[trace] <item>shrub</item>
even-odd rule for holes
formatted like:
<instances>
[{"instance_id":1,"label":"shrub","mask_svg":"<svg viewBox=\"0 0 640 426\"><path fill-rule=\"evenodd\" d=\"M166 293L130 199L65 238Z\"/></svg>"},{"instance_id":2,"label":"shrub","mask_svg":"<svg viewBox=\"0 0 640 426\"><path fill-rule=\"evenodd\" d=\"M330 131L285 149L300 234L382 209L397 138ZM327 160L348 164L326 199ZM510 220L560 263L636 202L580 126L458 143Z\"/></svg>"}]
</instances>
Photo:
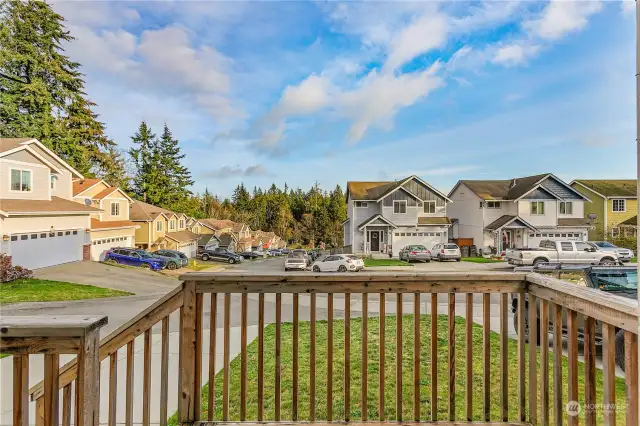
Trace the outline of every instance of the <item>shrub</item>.
<instances>
[{"instance_id":1,"label":"shrub","mask_svg":"<svg viewBox=\"0 0 640 426\"><path fill-rule=\"evenodd\" d=\"M621 247L629 249L635 252L637 249L637 238L633 237L625 237L622 236L618 237L609 239L611 243L619 247Z\"/></svg>"},{"instance_id":2,"label":"shrub","mask_svg":"<svg viewBox=\"0 0 640 426\"><path fill-rule=\"evenodd\" d=\"M18 279L25 278L29 278L33 275L33 271L27 269L20 266L12 266L12 262L11 257L5 254L0 254L0 282L4 283L13 281Z\"/></svg>"}]
</instances>

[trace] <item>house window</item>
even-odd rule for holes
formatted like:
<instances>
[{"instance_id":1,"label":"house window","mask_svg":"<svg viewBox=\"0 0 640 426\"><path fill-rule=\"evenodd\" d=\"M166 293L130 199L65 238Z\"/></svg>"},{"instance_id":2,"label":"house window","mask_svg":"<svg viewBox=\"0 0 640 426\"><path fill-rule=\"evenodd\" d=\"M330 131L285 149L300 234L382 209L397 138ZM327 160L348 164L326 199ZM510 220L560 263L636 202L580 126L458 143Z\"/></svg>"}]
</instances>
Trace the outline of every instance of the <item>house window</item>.
<instances>
[{"instance_id":1,"label":"house window","mask_svg":"<svg viewBox=\"0 0 640 426\"><path fill-rule=\"evenodd\" d=\"M355 207L358 208L366 208L368 207L368 203L367 202L357 201L355 203Z\"/></svg>"},{"instance_id":2,"label":"house window","mask_svg":"<svg viewBox=\"0 0 640 426\"><path fill-rule=\"evenodd\" d=\"M626 212L626 200L624 199L613 199L612 202L612 211L615 212Z\"/></svg>"},{"instance_id":3,"label":"house window","mask_svg":"<svg viewBox=\"0 0 640 426\"><path fill-rule=\"evenodd\" d=\"M159 232L163 231L163 223L162 221L158 221L157 223L156 230Z\"/></svg>"},{"instance_id":4,"label":"house window","mask_svg":"<svg viewBox=\"0 0 640 426\"><path fill-rule=\"evenodd\" d=\"M175 220L171 220L169 223L169 228L170 230L174 230L175 228Z\"/></svg>"},{"instance_id":5,"label":"house window","mask_svg":"<svg viewBox=\"0 0 640 426\"><path fill-rule=\"evenodd\" d=\"M61 231L56 234L59 236L63 236L63 231L62 233Z\"/></svg>"},{"instance_id":6,"label":"house window","mask_svg":"<svg viewBox=\"0 0 640 426\"><path fill-rule=\"evenodd\" d=\"M77 235L78 231L74 230L72 233L73 235Z\"/></svg>"},{"instance_id":7,"label":"house window","mask_svg":"<svg viewBox=\"0 0 640 426\"><path fill-rule=\"evenodd\" d=\"M112 202L111 205L111 215L114 216L119 216L120 206L119 208L120 204L119 202Z\"/></svg>"},{"instance_id":8,"label":"house window","mask_svg":"<svg viewBox=\"0 0 640 426\"><path fill-rule=\"evenodd\" d=\"M55 175L51 174L50 177L50 188L53 190L55 190L55 186L57 178Z\"/></svg>"},{"instance_id":9,"label":"house window","mask_svg":"<svg viewBox=\"0 0 640 426\"><path fill-rule=\"evenodd\" d=\"M29 238L33 239L37 239L37 234L31 234L31 237Z\"/></svg>"},{"instance_id":10,"label":"house window","mask_svg":"<svg viewBox=\"0 0 640 426\"><path fill-rule=\"evenodd\" d=\"M185 223L184 220L180 220L180 228L184 228L185 227Z\"/></svg>"},{"instance_id":11,"label":"house window","mask_svg":"<svg viewBox=\"0 0 640 426\"><path fill-rule=\"evenodd\" d=\"M396 200L393 202L394 212L396 214L406 214L407 201L403 200Z\"/></svg>"},{"instance_id":12,"label":"house window","mask_svg":"<svg viewBox=\"0 0 640 426\"><path fill-rule=\"evenodd\" d=\"M615 228L612 228L611 232L611 236L613 237L617 237L619 234L619 228L617 227L613 227Z\"/></svg>"},{"instance_id":13,"label":"house window","mask_svg":"<svg viewBox=\"0 0 640 426\"><path fill-rule=\"evenodd\" d=\"M563 214L570 215L573 213L572 208L572 202L559 202L559 214Z\"/></svg>"},{"instance_id":14,"label":"house window","mask_svg":"<svg viewBox=\"0 0 640 426\"><path fill-rule=\"evenodd\" d=\"M400 234L398 233L393 234L397 237L398 236L400 236Z\"/></svg>"},{"instance_id":15,"label":"house window","mask_svg":"<svg viewBox=\"0 0 640 426\"><path fill-rule=\"evenodd\" d=\"M13 191L30 192L32 187L32 181L31 183L32 175L30 170L11 169L11 190Z\"/></svg>"},{"instance_id":16,"label":"house window","mask_svg":"<svg viewBox=\"0 0 640 426\"><path fill-rule=\"evenodd\" d=\"M542 201L535 201L531 202L531 215L544 215L544 202Z\"/></svg>"},{"instance_id":17,"label":"house window","mask_svg":"<svg viewBox=\"0 0 640 426\"><path fill-rule=\"evenodd\" d=\"M501 202L497 201L488 201L487 204L487 208L492 209L500 209L501 207Z\"/></svg>"},{"instance_id":18,"label":"house window","mask_svg":"<svg viewBox=\"0 0 640 426\"><path fill-rule=\"evenodd\" d=\"M18 236L11 236L11 241L16 241L18 240Z\"/></svg>"},{"instance_id":19,"label":"house window","mask_svg":"<svg viewBox=\"0 0 640 426\"><path fill-rule=\"evenodd\" d=\"M424 213L429 214L435 214L436 212L436 202L434 201L426 201L423 206L424 210Z\"/></svg>"},{"instance_id":20,"label":"house window","mask_svg":"<svg viewBox=\"0 0 640 426\"><path fill-rule=\"evenodd\" d=\"M40 233L40 238L47 238L47 234L46 233L42 233L41 235Z\"/></svg>"},{"instance_id":21,"label":"house window","mask_svg":"<svg viewBox=\"0 0 640 426\"><path fill-rule=\"evenodd\" d=\"M481 210L484 206L484 203L485 202L481 201L479 203L479 207Z\"/></svg>"},{"instance_id":22,"label":"house window","mask_svg":"<svg viewBox=\"0 0 640 426\"><path fill-rule=\"evenodd\" d=\"M71 232L69 231L65 231L65 235L67 235L67 236L71 234Z\"/></svg>"}]
</instances>

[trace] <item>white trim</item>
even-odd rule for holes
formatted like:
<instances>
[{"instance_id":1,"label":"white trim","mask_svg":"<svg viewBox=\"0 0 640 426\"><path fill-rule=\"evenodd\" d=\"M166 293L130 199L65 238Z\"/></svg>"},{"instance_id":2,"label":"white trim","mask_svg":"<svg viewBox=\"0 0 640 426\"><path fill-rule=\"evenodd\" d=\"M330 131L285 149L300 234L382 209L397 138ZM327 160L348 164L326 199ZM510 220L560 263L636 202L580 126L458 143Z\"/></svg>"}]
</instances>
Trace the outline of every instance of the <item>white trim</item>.
<instances>
[{"instance_id":1,"label":"white trim","mask_svg":"<svg viewBox=\"0 0 640 426\"><path fill-rule=\"evenodd\" d=\"M393 214L407 214L407 201L405 200L393 200ZM395 206L397 202L399 205L400 203L404 203L405 206L404 211L405 209L404 213L402 212L396 212Z\"/></svg>"},{"instance_id":2,"label":"white trim","mask_svg":"<svg viewBox=\"0 0 640 426\"><path fill-rule=\"evenodd\" d=\"M369 201L365 201L355 200L354 203L354 208L368 208L368 205ZM361 206L356 205L359 203L364 203L366 204L365 206L359 205Z\"/></svg>"},{"instance_id":3,"label":"white trim","mask_svg":"<svg viewBox=\"0 0 640 426\"><path fill-rule=\"evenodd\" d=\"M427 201L423 201L422 210L423 215L436 215L437 213L437 202L434 200L425 200ZM425 205L427 205L428 204L433 204L434 208L432 213L430 212L426 212L425 209Z\"/></svg>"},{"instance_id":4,"label":"white trim","mask_svg":"<svg viewBox=\"0 0 640 426\"><path fill-rule=\"evenodd\" d=\"M121 212L120 209L120 205L121 205L120 201L109 200L110 204L109 206L109 210L110 216L114 216L119 217ZM117 206L117 213L115 214L114 215L113 210L114 206Z\"/></svg>"},{"instance_id":5,"label":"white trim","mask_svg":"<svg viewBox=\"0 0 640 426\"><path fill-rule=\"evenodd\" d=\"M380 197L377 201L378 202L385 198L399 189L403 189L418 200L423 201L423 200L402 186L411 180L415 179L426 187L433 192L439 195L447 202L453 202L448 197L418 177L419 176L412 175L400 183L396 188Z\"/></svg>"},{"instance_id":6,"label":"white trim","mask_svg":"<svg viewBox=\"0 0 640 426\"><path fill-rule=\"evenodd\" d=\"M558 211L558 215L566 216L569 215L569 216L573 215L573 201L558 201L557 204ZM566 204L570 204L571 206L571 212L569 213L566 212ZM560 210L560 208L561 204L565 204L565 211L563 214Z\"/></svg>"},{"instance_id":7,"label":"white trim","mask_svg":"<svg viewBox=\"0 0 640 426\"><path fill-rule=\"evenodd\" d=\"M55 191L57 186L57 182L58 178L56 174L50 173L49 178L49 188L50 192L53 191Z\"/></svg>"},{"instance_id":8,"label":"white trim","mask_svg":"<svg viewBox=\"0 0 640 426\"><path fill-rule=\"evenodd\" d=\"M84 179L83 175L81 175L78 171L73 168L61 158L48 148L44 145L38 140L34 138L28 141L23 142L22 144L27 146L32 143L33 143L53 157L70 171L78 177Z\"/></svg>"},{"instance_id":9,"label":"white trim","mask_svg":"<svg viewBox=\"0 0 640 426\"><path fill-rule=\"evenodd\" d=\"M377 214L358 227L358 230L361 230L367 226L369 226L371 222L376 221L374 220L380 219L387 223L386 227L387 226L392 226L394 229L398 227L397 226L387 219L381 214ZM377 225L380 226L386 226L384 225ZM375 225L370 225L373 226L377 226Z\"/></svg>"},{"instance_id":10,"label":"white trim","mask_svg":"<svg viewBox=\"0 0 640 426\"><path fill-rule=\"evenodd\" d=\"M529 214L532 216L542 216L546 215L546 210L545 201L541 200L533 200L535 201L530 201L530 205ZM543 207L543 212L541 213L533 213L532 209L533 203L542 203Z\"/></svg>"},{"instance_id":11,"label":"white trim","mask_svg":"<svg viewBox=\"0 0 640 426\"><path fill-rule=\"evenodd\" d=\"M78 215L84 216L88 215L92 213L100 213L93 210L89 211L84 211L40 211L18 212L8 212L2 211L1 213L8 217L13 216L23 216L38 215L47 216L70 215Z\"/></svg>"},{"instance_id":12,"label":"white trim","mask_svg":"<svg viewBox=\"0 0 640 426\"><path fill-rule=\"evenodd\" d=\"M585 201L591 202L591 200L583 194L578 191L574 188L567 184L556 176L551 173L547 173L543 178L536 182L535 186L529 191L519 197L515 201L519 200L534 190L541 186L542 182L552 176L555 180L580 197ZM560 197L552 191L546 188L542 188L546 191L557 197L557 198L561 200L565 200L561 197Z\"/></svg>"},{"instance_id":13,"label":"white trim","mask_svg":"<svg viewBox=\"0 0 640 426\"><path fill-rule=\"evenodd\" d=\"M445 201L452 202L452 200L447 196L417 176L413 175L404 182L403 181L403 185L405 183L409 180L413 178L417 179L419 182L426 186L431 190L439 195L445 199Z\"/></svg>"},{"instance_id":14,"label":"white trim","mask_svg":"<svg viewBox=\"0 0 640 426\"><path fill-rule=\"evenodd\" d=\"M41 155L32 149L27 145L22 145L11 150L0 153L0 158L4 157L11 154L25 150L42 162L50 168L58 172L59 173L63 173L60 169L47 160ZM55 154L51 153L54 158L59 158ZM47 149L45 148L46 151L51 152ZM12 161L10 160L3 160L6 161Z\"/></svg>"},{"instance_id":15,"label":"white trim","mask_svg":"<svg viewBox=\"0 0 640 426\"><path fill-rule=\"evenodd\" d=\"M599 196L605 199L607 199L607 197L600 193L592 189L587 186L576 180L573 180L570 184L571 186L574 182L575 183L590 191Z\"/></svg>"},{"instance_id":16,"label":"white trim","mask_svg":"<svg viewBox=\"0 0 640 426\"><path fill-rule=\"evenodd\" d=\"M74 197L78 197L85 192L92 188L101 183L105 184L108 187L106 188L110 188L111 186L103 180L99 180L99 181L90 186L86 188L80 192L76 194L74 194ZM84 178L80 179L75 179L78 180L84 180ZM73 180L72 183L73 185Z\"/></svg>"},{"instance_id":17,"label":"white trim","mask_svg":"<svg viewBox=\"0 0 640 426\"><path fill-rule=\"evenodd\" d=\"M19 169L10 167L9 172L9 193L23 194L24 193L29 194L33 192L33 178L34 170L26 168ZM20 172L20 188L22 188L22 176L23 172L28 171L29 173L29 191L17 190L12 190L12 173L14 170Z\"/></svg>"},{"instance_id":18,"label":"white trim","mask_svg":"<svg viewBox=\"0 0 640 426\"><path fill-rule=\"evenodd\" d=\"M626 199L624 198L619 198L615 197L617 198L611 198L612 206L611 204L612 209L612 213L626 213L627 211L627 206ZM614 202L617 201L623 201L623 205L624 209L622 210L614 210Z\"/></svg>"},{"instance_id":19,"label":"white trim","mask_svg":"<svg viewBox=\"0 0 640 426\"><path fill-rule=\"evenodd\" d=\"M51 168L45 165L26 162L22 161L6 159L0 159L2 163L14 164L22 166L34 167L37 168L49 169Z\"/></svg>"},{"instance_id":20,"label":"white trim","mask_svg":"<svg viewBox=\"0 0 640 426\"><path fill-rule=\"evenodd\" d=\"M90 228L90 232L96 232L113 230L122 229L137 229L141 227L138 225L127 225L125 226L114 227L108 228ZM106 222L101 222L104 223Z\"/></svg>"}]
</instances>

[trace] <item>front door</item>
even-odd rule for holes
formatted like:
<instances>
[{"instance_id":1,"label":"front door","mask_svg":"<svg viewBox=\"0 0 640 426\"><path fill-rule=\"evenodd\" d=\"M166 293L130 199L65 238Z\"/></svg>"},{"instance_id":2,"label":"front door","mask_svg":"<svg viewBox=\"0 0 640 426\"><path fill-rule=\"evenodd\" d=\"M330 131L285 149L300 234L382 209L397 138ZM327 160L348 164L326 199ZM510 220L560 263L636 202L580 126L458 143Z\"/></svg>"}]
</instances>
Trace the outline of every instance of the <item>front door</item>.
<instances>
[{"instance_id":1,"label":"front door","mask_svg":"<svg viewBox=\"0 0 640 426\"><path fill-rule=\"evenodd\" d=\"M503 240L503 244L502 246L503 250L508 248L512 248L513 246L513 234L512 230L503 230L503 236L502 234Z\"/></svg>"},{"instance_id":2,"label":"front door","mask_svg":"<svg viewBox=\"0 0 640 426\"><path fill-rule=\"evenodd\" d=\"M378 231L371 231L371 251L374 252L380 251L380 232Z\"/></svg>"}]
</instances>

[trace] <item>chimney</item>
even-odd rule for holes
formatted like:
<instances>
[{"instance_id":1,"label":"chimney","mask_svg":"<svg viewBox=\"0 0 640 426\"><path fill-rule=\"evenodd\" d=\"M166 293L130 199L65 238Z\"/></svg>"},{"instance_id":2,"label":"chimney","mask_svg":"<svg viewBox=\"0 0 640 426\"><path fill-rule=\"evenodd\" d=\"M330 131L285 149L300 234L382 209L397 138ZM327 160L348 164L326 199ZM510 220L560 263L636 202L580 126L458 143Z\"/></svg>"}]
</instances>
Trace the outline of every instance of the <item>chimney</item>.
<instances>
[{"instance_id":1,"label":"chimney","mask_svg":"<svg viewBox=\"0 0 640 426\"><path fill-rule=\"evenodd\" d=\"M513 178L511 182L509 187L510 189L514 187L515 185L516 187L517 182L517 178Z\"/></svg>"}]
</instances>

